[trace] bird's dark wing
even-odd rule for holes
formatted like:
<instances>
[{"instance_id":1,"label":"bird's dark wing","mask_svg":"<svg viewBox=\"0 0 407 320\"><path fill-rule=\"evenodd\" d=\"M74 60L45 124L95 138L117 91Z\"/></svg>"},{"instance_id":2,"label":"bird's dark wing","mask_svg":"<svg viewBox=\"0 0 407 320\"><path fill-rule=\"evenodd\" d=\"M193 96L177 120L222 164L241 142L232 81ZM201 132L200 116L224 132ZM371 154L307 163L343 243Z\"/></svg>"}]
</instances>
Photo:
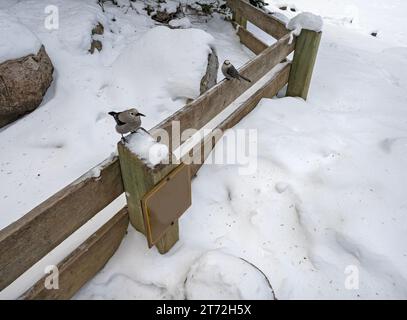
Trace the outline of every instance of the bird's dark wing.
<instances>
[{"instance_id":1,"label":"bird's dark wing","mask_svg":"<svg viewBox=\"0 0 407 320\"><path fill-rule=\"evenodd\" d=\"M116 112L112 112L114 111L107 113L112 116L113 116L113 117L115 120L118 126L119 125L124 125L125 123L119 119L119 117L120 113Z\"/></svg>"},{"instance_id":2,"label":"bird's dark wing","mask_svg":"<svg viewBox=\"0 0 407 320\"><path fill-rule=\"evenodd\" d=\"M117 123L119 125L123 125L127 123L127 122L124 118L125 114L124 116L124 112L118 114Z\"/></svg>"},{"instance_id":3,"label":"bird's dark wing","mask_svg":"<svg viewBox=\"0 0 407 320\"><path fill-rule=\"evenodd\" d=\"M126 123L122 121L118 118L117 117L116 122L117 124L121 126L121 125L125 125Z\"/></svg>"},{"instance_id":4,"label":"bird's dark wing","mask_svg":"<svg viewBox=\"0 0 407 320\"><path fill-rule=\"evenodd\" d=\"M227 72L231 77L235 78L239 78L239 74L238 72L232 64L227 70Z\"/></svg>"}]
</instances>

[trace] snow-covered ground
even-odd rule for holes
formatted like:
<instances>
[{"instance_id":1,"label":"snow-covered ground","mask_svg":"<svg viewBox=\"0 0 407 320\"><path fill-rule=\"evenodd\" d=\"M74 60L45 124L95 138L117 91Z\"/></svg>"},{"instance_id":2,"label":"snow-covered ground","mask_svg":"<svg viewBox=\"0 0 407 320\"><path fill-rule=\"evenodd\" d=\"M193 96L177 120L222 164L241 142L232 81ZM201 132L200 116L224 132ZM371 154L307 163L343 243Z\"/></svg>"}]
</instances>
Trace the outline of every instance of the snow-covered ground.
<instances>
[{"instance_id":1,"label":"snow-covered ground","mask_svg":"<svg viewBox=\"0 0 407 320\"><path fill-rule=\"evenodd\" d=\"M210 165L202 167L192 185L192 206L180 220L180 240L168 254L160 255L155 248L148 250L145 238L131 227L119 249L101 272L78 292L75 298L132 299L167 298L272 298L274 292L278 299L307 298L363 299L370 298L407 298L407 174L403 167L407 160L407 47L405 14L407 3L400 1L338 1L293 0L288 2L274 1L269 9L286 6L280 13L292 16L305 10L322 15L324 22L324 31L308 101L293 98L263 99L257 108L237 125L237 129L258 129L258 170L254 174L242 176L234 165ZM0 228L10 223L113 152L118 137L112 129L114 123L104 115L111 107L114 61L131 46L135 47L154 25L152 20L131 10L125 15L121 9L109 7L101 18L99 8L90 4L86 13L73 13L79 1L59 1L61 22L70 32L50 32L39 27L43 8L35 1L21 1L11 8L2 0L0 8L17 16L45 44L56 67L56 81L42 106L38 110L0 131ZM193 27L208 31L214 38L201 37L216 47L221 62L228 56L238 67L253 56L239 44L231 26L216 16L207 23L191 20ZM179 96L166 89L158 71L152 67L150 77L156 77L157 97L149 92L142 111L150 116L146 128L150 127L184 104L185 96L167 104L168 100ZM75 239L64 242L58 253L51 254L7 290L0 293L0 298L15 298L44 273L44 265L57 262L93 230L86 226L75 233ZM93 22L83 30L78 25L103 19L113 32L104 33L102 52L90 56L79 40L88 37ZM122 197L100 214L104 221L122 205L124 201ZM21 6L36 7L37 11L21 10ZM256 28L249 26L251 30L264 37ZM144 98L141 91L136 100ZM378 31L377 38L369 34ZM185 78L185 86L192 82ZM129 80L121 87L131 85Z\"/></svg>"}]
</instances>

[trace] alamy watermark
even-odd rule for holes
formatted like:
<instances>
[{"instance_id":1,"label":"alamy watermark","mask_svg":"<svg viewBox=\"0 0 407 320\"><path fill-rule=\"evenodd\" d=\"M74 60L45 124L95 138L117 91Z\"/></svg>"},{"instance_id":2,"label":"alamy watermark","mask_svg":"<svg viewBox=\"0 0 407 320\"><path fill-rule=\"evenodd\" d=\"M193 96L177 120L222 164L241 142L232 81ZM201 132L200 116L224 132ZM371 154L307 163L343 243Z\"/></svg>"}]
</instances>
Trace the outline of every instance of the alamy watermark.
<instances>
[{"instance_id":1,"label":"alamy watermark","mask_svg":"<svg viewBox=\"0 0 407 320\"><path fill-rule=\"evenodd\" d=\"M231 165L237 165L239 175L249 175L257 172L258 144L258 138L257 129L229 129L224 132L219 129L208 129L198 130L191 128L186 129L181 132L179 121L173 121L170 130L160 129L154 130L151 134L155 140L171 149L172 146L172 153L160 162L165 164L172 163L178 164L182 162L188 164L200 164ZM151 147L148 153L150 159L157 158L155 152L160 149ZM188 144L187 152L183 152L183 148L177 148L185 142ZM171 140L169 133L171 133Z\"/></svg>"},{"instance_id":2,"label":"alamy watermark","mask_svg":"<svg viewBox=\"0 0 407 320\"><path fill-rule=\"evenodd\" d=\"M47 275L48 274L45 278L44 285L45 288L49 290L58 290L59 288L59 270L57 266L53 265L47 265L44 271Z\"/></svg>"},{"instance_id":3,"label":"alamy watermark","mask_svg":"<svg viewBox=\"0 0 407 320\"><path fill-rule=\"evenodd\" d=\"M44 22L44 27L48 30L58 30L59 28L59 10L57 6L55 5L49 5L44 8L44 12L46 15Z\"/></svg>"},{"instance_id":4,"label":"alamy watermark","mask_svg":"<svg viewBox=\"0 0 407 320\"><path fill-rule=\"evenodd\" d=\"M359 290L359 284L360 280L359 275L359 268L355 265L349 265L345 267L344 273L346 276L344 283L344 285L347 290Z\"/></svg>"}]
</instances>

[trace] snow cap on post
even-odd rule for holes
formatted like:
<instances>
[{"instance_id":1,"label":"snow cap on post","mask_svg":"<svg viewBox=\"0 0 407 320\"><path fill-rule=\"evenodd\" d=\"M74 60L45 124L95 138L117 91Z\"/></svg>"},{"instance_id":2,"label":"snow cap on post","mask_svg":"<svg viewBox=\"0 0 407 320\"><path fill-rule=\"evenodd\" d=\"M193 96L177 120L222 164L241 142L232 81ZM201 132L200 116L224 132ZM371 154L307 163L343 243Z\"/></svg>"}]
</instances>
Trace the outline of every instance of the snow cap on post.
<instances>
[{"instance_id":1,"label":"snow cap on post","mask_svg":"<svg viewBox=\"0 0 407 320\"><path fill-rule=\"evenodd\" d=\"M312 13L306 12L304 12L297 15L290 20L286 25L287 29L292 31L292 35L299 36L302 30L303 29L304 29L317 32L321 32L323 27L323 21L321 17ZM291 39L290 42L292 41Z\"/></svg>"}]
</instances>

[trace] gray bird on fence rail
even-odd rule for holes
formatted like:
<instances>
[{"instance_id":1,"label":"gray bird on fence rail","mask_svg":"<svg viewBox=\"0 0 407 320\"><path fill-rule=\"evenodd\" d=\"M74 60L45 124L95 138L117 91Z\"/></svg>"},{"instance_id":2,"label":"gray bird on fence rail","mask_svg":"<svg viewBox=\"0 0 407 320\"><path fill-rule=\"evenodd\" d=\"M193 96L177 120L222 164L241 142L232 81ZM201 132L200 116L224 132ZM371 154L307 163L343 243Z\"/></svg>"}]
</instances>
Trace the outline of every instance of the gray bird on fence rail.
<instances>
[{"instance_id":1,"label":"gray bird on fence rail","mask_svg":"<svg viewBox=\"0 0 407 320\"><path fill-rule=\"evenodd\" d=\"M235 67L231 64L229 60L225 60L221 68L223 75L229 80L234 79L238 79L239 81L242 79L248 82L251 82L251 80L239 74L239 73Z\"/></svg>"},{"instance_id":2,"label":"gray bird on fence rail","mask_svg":"<svg viewBox=\"0 0 407 320\"><path fill-rule=\"evenodd\" d=\"M107 114L111 115L115 119L116 123L116 130L122 137L122 141L126 141L123 135L127 133L133 133L140 129L141 129L147 132L145 129L141 127L141 116L145 117L145 115L137 111L137 109L134 108L120 112L116 112L112 111Z\"/></svg>"}]
</instances>

